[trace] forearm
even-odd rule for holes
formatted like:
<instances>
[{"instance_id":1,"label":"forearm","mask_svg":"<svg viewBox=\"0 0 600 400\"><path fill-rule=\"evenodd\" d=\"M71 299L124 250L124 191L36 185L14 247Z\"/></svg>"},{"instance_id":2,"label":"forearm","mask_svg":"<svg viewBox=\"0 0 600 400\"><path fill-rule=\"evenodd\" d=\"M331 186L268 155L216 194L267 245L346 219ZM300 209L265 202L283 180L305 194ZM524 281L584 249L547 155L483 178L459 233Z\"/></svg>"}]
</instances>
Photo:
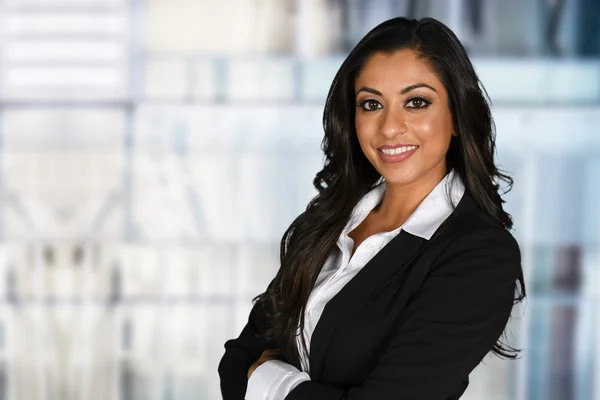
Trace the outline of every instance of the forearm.
<instances>
[{"instance_id":1,"label":"forearm","mask_svg":"<svg viewBox=\"0 0 600 400\"><path fill-rule=\"evenodd\" d=\"M300 371L292 365L280 360L270 360L262 364L253 372L248 381L245 400L282 400L297 386L303 382L310 381L310 376L305 372Z\"/></svg>"},{"instance_id":2,"label":"forearm","mask_svg":"<svg viewBox=\"0 0 600 400\"><path fill-rule=\"evenodd\" d=\"M225 342L225 352L219 364L218 369L222 395L224 400L243 400L247 385L249 367L258 360L264 350L278 346L274 343L267 343L257 337L258 332L264 331L265 325L264 316L261 309L255 304L250 313L247 325L245 325L238 338L232 339Z\"/></svg>"}]
</instances>

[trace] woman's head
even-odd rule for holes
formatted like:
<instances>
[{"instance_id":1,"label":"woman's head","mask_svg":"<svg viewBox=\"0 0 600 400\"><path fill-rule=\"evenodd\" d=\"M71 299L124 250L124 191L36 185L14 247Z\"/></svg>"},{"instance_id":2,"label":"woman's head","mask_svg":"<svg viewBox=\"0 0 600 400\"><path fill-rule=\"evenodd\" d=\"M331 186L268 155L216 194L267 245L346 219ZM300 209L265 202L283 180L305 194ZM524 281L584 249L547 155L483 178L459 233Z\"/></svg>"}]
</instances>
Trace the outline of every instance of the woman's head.
<instances>
[{"instance_id":1,"label":"woman's head","mask_svg":"<svg viewBox=\"0 0 600 400\"><path fill-rule=\"evenodd\" d=\"M326 101L323 119L325 134L322 145L325 156L324 168L317 173L313 183L319 194L310 201L305 211L293 221L284 234L280 244L280 269L266 292L257 297L266 311L273 327L264 334L265 339L284 339L283 353L288 359L297 355L296 336L304 328L304 309L319 273L349 219L356 204L383 176L389 184L407 185L433 173L440 177L453 168L465 184L467 191L481 208L499 225L509 230L512 226L511 216L503 210L497 179L512 183L509 177L499 172L494 162L494 128L489 107L483 89L462 45L447 27L434 19L411 20L396 17L377 26L360 41L343 63L333 81ZM381 146L400 144L418 146L411 156L399 163L388 163L381 154ZM511 349L498 342L494 348L496 354L513 357ZM521 291L516 300L520 300L526 295L522 274L519 279Z\"/></svg>"},{"instance_id":2,"label":"woman's head","mask_svg":"<svg viewBox=\"0 0 600 400\"><path fill-rule=\"evenodd\" d=\"M498 171L494 162L494 127L487 99L465 50L450 29L436 19L411 20L399 17L384 22L373 29L358 43L341 66L330 88L323 119L325 131L323 150L337 170L330 170L332 180L337 180L334 175L345 176L352 180L356 179L358 187L371 186L374 180L382 176L391 184L408 184L430 173L438 174L454 168L478 203L489 210L507 228L512 227L509 216L493 210L493 203L498 201L496 178L512 183L509 178ZM386 162L381 156L380 146L406 144L419 146L409 158L399 163ZM366 109L376 106L381 109L372 111ZM376 90L359 90L363 87Z\"/></svg>"},{"instance_id":3,"label":"woman's head","mask_svg":"<svg viewBox=\"0 0 600 400\"><path fill-rule=\"evenodd\" d=\"M355 125L356 135L362 151L371 164L385 179L388 185L399 185L404 186L431 177L438 181L446 174L446 157L452 137L456 135L452 117L448 103L448 95L445 88L428 62L417 53L409 48L388 53L378 52L372 55L363 66L354 81L355 103Z\"/></svg>"}]
</instances>

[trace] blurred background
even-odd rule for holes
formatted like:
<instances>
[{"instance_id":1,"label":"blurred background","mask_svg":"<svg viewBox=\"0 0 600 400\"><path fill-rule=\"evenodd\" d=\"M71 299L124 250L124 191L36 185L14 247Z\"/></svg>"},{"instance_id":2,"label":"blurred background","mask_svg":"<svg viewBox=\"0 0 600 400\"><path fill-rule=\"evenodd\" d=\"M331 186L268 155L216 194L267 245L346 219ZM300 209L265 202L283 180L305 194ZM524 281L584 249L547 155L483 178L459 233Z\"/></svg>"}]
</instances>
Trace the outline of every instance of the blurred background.
<instances>
[{"instance_id":1,"label":"blurred background","mask_svg":"<svg viewBox=\"0 0 600 400\"><path fill-rule=\"evenodd\" d=\"M395 16L436 17L451 27L465 44L494 104L499 165L516 179L513 190L505 195L506 207L515 219L515 234L521 246L529 297L523 308L516 309L507 334L510 344L525 349L519 361L500 361L489 356L473 373L465 399L600 400L600 2L596 0L418 0L0 0L0 400L219 400L217 367L226 340L237 336L247 320L252 298L264 290L278 268L279 241L284 231L315 194L311 180L321 167L322 109L329 85L344 57L366 32L382 21Z\"/></svg>"}]
</instances>

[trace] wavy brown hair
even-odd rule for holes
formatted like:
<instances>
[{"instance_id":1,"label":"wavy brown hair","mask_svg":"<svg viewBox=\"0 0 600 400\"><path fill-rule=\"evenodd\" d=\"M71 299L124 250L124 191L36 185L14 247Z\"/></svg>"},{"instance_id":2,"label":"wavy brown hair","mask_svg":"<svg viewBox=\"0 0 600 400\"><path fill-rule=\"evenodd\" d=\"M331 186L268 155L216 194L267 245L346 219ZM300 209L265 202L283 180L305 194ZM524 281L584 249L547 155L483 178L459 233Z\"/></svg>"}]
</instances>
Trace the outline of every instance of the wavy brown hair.
<instances>
[{"instance_id":1,"label":"wavy brown hair","mask_svg":"<svg viewBox=\"0 0 600 400\"><path fill-rule=\"evenodd\" d=\"M416 20L399 17L383 22L368 33L356 46L341 65L330 87L323 113L324 136L321 146L325 156L323 169L316 174L313 184L319 193L308 203L305 211L296 218L285 232L280 242L280 268L267 290L254 299L266 312L270 328L261 334L264 340L272 342L284 338L281 352L285 359L297 359L300 350L296 344L296 337L304 328L304 312L310 294L322 267L348 221L357 202L380 181L381 176L364 155L358 141L354 123L355 115L354 85L359 72L369 58L379 52L389 53L409 48L429 62L448 93L449 106L457 136L452 138L446 157L448 170L455 170L478 205L499 225L509 231L512 227L512 218L503 210L498 181L504 181L510 190L513 180L495 166L495 129L486 93L461 43L448 27L433 18ZM505 344L499 338L492 351L500 357L515 358L519 351ZM515 303L525 299L525 286L522 271L518 278L520 290L515 297ZM302 335L303 351L307 354L306 344Z\"/></svg>"}]
</instances>

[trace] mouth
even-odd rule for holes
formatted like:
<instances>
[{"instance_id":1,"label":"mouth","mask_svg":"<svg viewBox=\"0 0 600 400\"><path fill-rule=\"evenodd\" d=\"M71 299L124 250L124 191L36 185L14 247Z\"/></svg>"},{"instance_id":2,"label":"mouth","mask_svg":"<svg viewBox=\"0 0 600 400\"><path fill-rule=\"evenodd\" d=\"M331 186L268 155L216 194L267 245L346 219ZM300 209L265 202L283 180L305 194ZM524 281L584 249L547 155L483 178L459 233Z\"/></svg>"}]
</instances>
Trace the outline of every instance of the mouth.
<instances>
[{"instance_id":1,"label":"mouth","mask_svg":"<svg viewBox=\"0 0 600 400\"><path fill-rule=\"evenodd\" d=\"M377 149L384 154L392 156L393 155L398 155L408 151L414 150L420 146L412 145L399 145L394 147L388 146L383 146Z\"/></svg>"},{"instance_id":2,"label":"mouth","mask_svg":"<svg viewBox=\"0 0 600 400\"><path fill-rule=\"evenodd\" d=\"M420 146L412 145L407 146L401 146L394 148L387 147L378 149L378 152L381 158L384 162L394 163L404 161L417 151Z\"/></svg>"}]
</instances>

